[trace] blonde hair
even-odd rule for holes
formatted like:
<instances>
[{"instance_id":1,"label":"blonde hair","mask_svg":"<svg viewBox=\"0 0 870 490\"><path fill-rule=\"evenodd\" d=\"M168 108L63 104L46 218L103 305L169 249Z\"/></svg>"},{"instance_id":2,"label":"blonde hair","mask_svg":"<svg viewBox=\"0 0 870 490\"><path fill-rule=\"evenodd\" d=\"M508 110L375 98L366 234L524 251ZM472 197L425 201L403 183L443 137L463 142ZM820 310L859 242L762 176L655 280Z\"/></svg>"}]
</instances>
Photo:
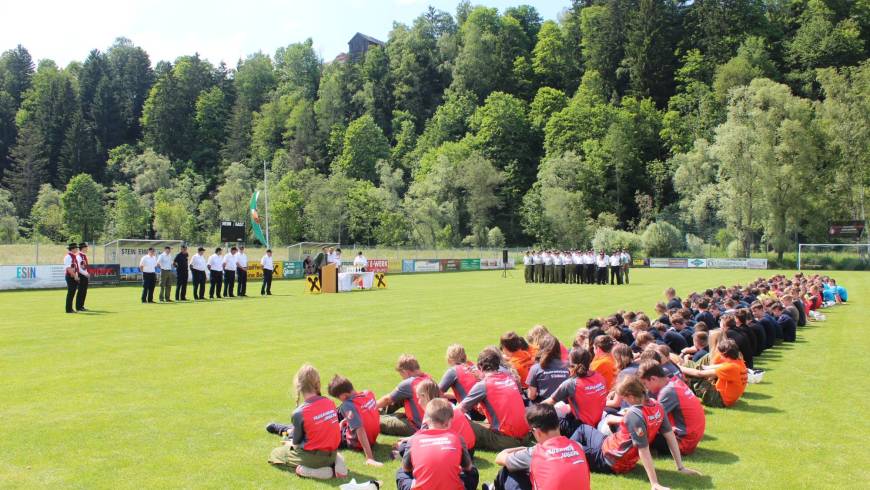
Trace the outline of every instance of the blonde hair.
<instances>
[{"instance_id":1,"label":"blonde hair","mask_svg":"<svg viewBox=\"0 0 870 490\"><path fill-rule=\"evenodd\" d=\"M446 355L447 361L452 364L462 364L467 362L467 356L466 352L464 348L461 344L452 344L447 348Z\"/></svg>"},{"instance_id":2,"label":"blonde hair","mask_svg":"<svg viewBox=\"0 0 870 490\"><path fill-rule=\"evenodd\" d=\"M526 335L526 339L528 343L533 345L538 346L544 337L550 333L546 326L539 324L532 327Z\"/></svg>"},{"instance_id":3,"label":"blonde hair","mask_svg":"<svg viewBox=\"0 0 870 490\"><path fill-rule=\"evenodd\" d=\"M447 428L450 424L453 418L454 414L452 405L446 400L442 398L437 398L430 401L427 405L425 411L425 417L430 421L431 425L440 426L437 428Z\"/></svg>"},{"instance_id":4,"label":"blonde hair","mask_svg":"<svg viewBox=\"0 0 870 490\"><path fill-rule=\"evenodd\" d=\"M415 390L418 398L425 398L428 405L428 402L441 397L441 391L437 384L432 379L425 379L418 384Z\"/></svg>"},{"instance_id":5,"label":"blonde hair","mask_svg":"<svg viewBox=\"0 0 870 490\"><path fill-rule=\"evenodd\" d=\"M294 383L297 397L296 404L298 405L303 393L313 393L320 395L321 382L319 372L311 365L307 363L302 365L296 373L294 379Z\"/></svg>"},{"instance_id":6,"label":"blonde hair","mask_svg":"<svg viewBox=\"0 0 870 490\"><path fill-rule=\"evenodd\" d=\"M401 354L397 362L397 366L396 369L402 371L402 370L414 372L420 370L420 366L417 360L413 355L407 354Z\"/></svg>"}]
</instances>

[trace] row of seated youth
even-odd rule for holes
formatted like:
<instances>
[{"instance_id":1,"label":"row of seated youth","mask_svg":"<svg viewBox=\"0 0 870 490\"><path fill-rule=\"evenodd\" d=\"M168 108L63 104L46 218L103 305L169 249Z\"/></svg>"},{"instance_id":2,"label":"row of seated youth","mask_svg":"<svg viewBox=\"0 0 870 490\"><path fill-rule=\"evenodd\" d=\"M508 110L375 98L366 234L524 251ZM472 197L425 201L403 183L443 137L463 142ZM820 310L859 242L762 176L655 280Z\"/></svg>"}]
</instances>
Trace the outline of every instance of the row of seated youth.
<instances>
[{"instance_id":1,"label":"row of seated youth","mask_svg":"<svg viewBox=\"0 0 870 490\"><path fill-rule=\"evenodd\" d=\"M301 477L324 479L347 477L348 470L339 449L363 451L368 465L381 466L372 452L380 433L400 437L391 454L401 461L396 476L397 489L476 489L480 484L473 457L475 450L499 451L494 462L502 467L495 481L482 484L482 489L515 489L561 490L589 488L589 471L622 475L641 463L653 489L660 489L651 452L670 453L680 473L698 475L683 464L682 457L692 454L704 436L706 421L703 405L729 408L741 398L751 378L759 379L761 372L752 369L755 359L782 342L794 342L799 327L824 318L818 309L846 301L848 293L831 278L798 274L790 279L780 276L755 281L748 286L721 287L691 294L683 301L669 288L662 303L656 304L656 320L641 312L619 312L608 317L592 319L576 333L570 350L542 325L534 326L524 338L511 331L500 338L499 345L483 349L472 364L459 343L447 347L447 370L438 382L423 371L414 355L401 355L395 368L402 380L392 392L378 399L370 390L357 390L349 379L336 375L326 389L341 405L321 395L320 374L307 363L296 373L297 405L289 424L269 424L266 430L282 437L282 444L271 452L268 462L294 470Z\"/></svg>"}]
</instances>

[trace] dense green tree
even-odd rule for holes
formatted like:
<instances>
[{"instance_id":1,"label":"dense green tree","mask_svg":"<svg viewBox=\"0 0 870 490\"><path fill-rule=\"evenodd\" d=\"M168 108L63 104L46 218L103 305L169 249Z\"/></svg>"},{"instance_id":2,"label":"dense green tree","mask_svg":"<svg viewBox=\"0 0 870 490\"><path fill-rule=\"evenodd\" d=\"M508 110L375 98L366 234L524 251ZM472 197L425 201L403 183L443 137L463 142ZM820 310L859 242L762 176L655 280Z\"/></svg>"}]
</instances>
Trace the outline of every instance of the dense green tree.
<instances>
[{"instance_id":1,"label":"dense green tree","mask_svg":"<svg viewBox=\"0 0 870 490\"><path fill-rule=\"evenodd\" d=\"M533 51L533 68L535 74L542 85L566 91L572 91L580 82L581 63L580 54L575 51L566 28L553 21L546 21L542 26L538 35L538 40Z\"/></svg>"},{"instance_id":2,"label":"dense green tree","mask_svg":"<svg viewBox=\"0 0 870 490\"><path fill-rule=\"evenodd\" d=\"M226 126L227 139L224 143L221 154L223 159L229 161L240 161L246 159L250 156L251 137L253 125L253 113L259 109L267 99L270 92L275 89L277 82L277 75L268 56L259 52L249 56L239 63L233 80L237 96Z\"/></svg>"},{"instance_id":3,"label":"dense green tree","mask_svg":"<svg viewBox=\"0 0 870 490\"><path fill-rule=\"evenodd\" d=\"M685 37L682 44L685 49L697 48L716 63L723 63L732 58L747 35L761 35L769 31L768 23L765 13L770 2L763 0L694 0L686 11L684 26Z\"/></svg>"},{"instance_id":4,"label":"dense green tree","mask_svg":"<svg viewBox=\"0 0 870 490\"><path fill-rule=\"evenodd\" d=\"M106 53L111 70L113 81L112 88L121 126L120 135L121 140L126 143L133 143L141 137L142 132L140 119L142 115L144 104L155 77L148 54L140 47L135 46L129 39L118 37Z\"/></svg>"},{"instance_id":5,"label":"dense green tree","mask_svg":"<svg viewBox=\"0 0 870 490\"><path fill-rule=\"evenodd\" d=\"M86 149L80 150L92 153L91 158L97 160L94 164L99 169L108 157L108 151L122 142L122 121L115 90L115 78L107 55L93 49L86 59L78 75L79 99L81 121L84 131L79 131L80 134L88 133L89 142L85 143L83 137L68 138L67 145L75 145L80 148L93 147L92 151Z\"/></svg>"},{"instance_id":6,"label":"dense green tree","mask_svg":"<svg viewBox=\"0 0 870 490\"><path fill-rule=\"evenodd\" d=\"M8 167L8 155L17 138L18 130L15 121L16 114L26 91L30 88L34 69L33 61L28 51L19 44L15 49L7 50L0 55L0 173Z\"/></svg>"},{"instance_id":7,"label":"dense green tree","mask_svg":"<svg viewBox=\"0 0 870 490\"><path fill-rule=\"evenodd\" d=\"M30 215L33 234L46 238L55 242L61 242L65 239L62 215L62 193L48 184L43 184L40 188L36 201L33 206Z\"/></svg>"},{"instance_id":8,"label":"dense green tree","mask_svg":"<svg viewBox=\"0 0 870 490\"><path fill-rule=\"evenodd\" d=\"M677 42L678 13L676 4L669 0L637 0L637 7L630 11L626 28L625 57L622 62L622 66L628 73L630 93L640 97L652 97L660 107L664 106L674 89L673 74L676 63L674 52Z\"/></svg>"},{"instance_id":9,"label":"dense green tree","mask_svg":"<svg viewBox=\"0 0 870 490\"><path fill-rule=\"evenodd\" d=\"M344 137L343 150L340 157L333 164L333 171L352 178L372 181L376 179L375 166L378 160L389 158L390 149L389 142L373 118L369 115L365 115L350 123Z\"/></svg>"},{"instance_id":10,"label":"dense green tree","mask_svg":"<svg viewBox=\"0 0 870 490\"><path fill-rule=\"evenodd\" d=\"M93 242L102 236L106 216L104 204L105 192L103 187L86 174L79 174L70 179L61 198L62 216L65 229L73 239L78 239L88 242Z\"/></svg>"},{"instance_id":11,"label":"dense green tree","mask_svg":"<svg viewBox=\"0 0 870 490\"><path fill-rule=\"evenodd\" d=\"M535 130L542 134L547 123L552 115L564 109L568 104L568 99L564 92L550 87L542 87L538 91L530 105L529 116L529 122Z\"/></svg>"},{"instance_id":12,"label":"dense green tree","mask_svg":"<svg viewBox=\"0 0 870 490\"><path fill-rule=\"evenodd\" d=\"M5 175L4 181L6 185L12 192L12 201L19 217L25 218L31 210L42 184L48 181L49 171L48 167L49 163L46 151L46 146L40 132L33 123L26 123L19 131L16 146L12 148L11 157L12 165Z\"/></svg>"},{"instance_id":13,"label":"dense green tree","mask_svg":"<svg viewBox=\"0 0 870 490\"><path fill-rule=\"evenodd\" d=\"M248 209L248 204L253 192L252 184L254 183L250 170L241 163L237 162L233 162L227 168L224 173L224 183L218 187L215 197L219 207L221 219L237 221L245 221Z\"/></svg>"},{"instance_id":14,"label":"dense green tree","mask_svg":"<svg viewBox=\"0 0 870 490\"><path fill-rule=\"evenodd\" d=\"M283 94L297 91L305 98L313 100L317 94L320 83L322 62L313 49L313 40L309 38L301 43L295 43L277 50L275 56L275 67L278 77L278 84ZM259 83L269 80L261 72ZM258 72L264 67L260 66ZM263 62L258 60L258 64Z\"/></svg>"},{"instance_id":15,"label":"dense green tree","mask_svg":"<svg viewBox=\"0 0 870 490\"><path fill-rule=\"evenodd\" d=\"M717 67L715 73L713 84L713 89L720 103L724 104L731 89L735 87L747 85L755 78L763 77L776 78L776 68L770 58L764 39L757 37L749 37L741 45L736 56L724 64Z\"/></svg>"},{"instance_id":16,"label":"dense green tree","mask_svg":"<svg viewBox=\"0 0 870 490\"><path fill-rule=\"evenodd\" d=\"M148 204L143 198L135 194L128 184L117 184L113 190L113 200L109 214L111 223L112 236L116 238L147 238L151 216Z\"/></svg>"},{"instance_id":17,"label":"dense green tree","mask_svg":"<svg viewBox=\"0 0 870 490\"><path fill-rule=\"evenodd\" d=\"M620 63L623 58L624 46L625 5L628 1L616 0L599 5L595 5L584 8L580 11L580 26L582 34L582 53L586 71L595 71L602 77L609 92L621 90L623 82L619 78L617 72Z\"/></svg>"}]
</instances>

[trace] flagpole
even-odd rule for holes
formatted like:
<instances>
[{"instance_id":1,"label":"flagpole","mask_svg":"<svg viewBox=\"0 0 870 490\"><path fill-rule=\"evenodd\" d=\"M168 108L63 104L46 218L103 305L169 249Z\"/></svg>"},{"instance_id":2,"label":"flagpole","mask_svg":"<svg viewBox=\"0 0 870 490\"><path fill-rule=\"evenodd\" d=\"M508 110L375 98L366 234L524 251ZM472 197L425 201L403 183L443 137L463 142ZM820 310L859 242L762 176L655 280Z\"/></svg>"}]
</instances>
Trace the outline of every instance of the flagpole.
<instances>
[{"instance_id":1,"label":"flagpole","mask_svg":"<svg viewBox=\"0 0 870 490\"><path fill-rule=\"evenodd\" d=\"M269 223L269 215L268 192L268 184L266 162L267 161L263 160L264 176L264 193L265 215L265 224L266 230L265 234L266 238L266 245L268 249L270 246Z\"/></svg>"}]
</instances>

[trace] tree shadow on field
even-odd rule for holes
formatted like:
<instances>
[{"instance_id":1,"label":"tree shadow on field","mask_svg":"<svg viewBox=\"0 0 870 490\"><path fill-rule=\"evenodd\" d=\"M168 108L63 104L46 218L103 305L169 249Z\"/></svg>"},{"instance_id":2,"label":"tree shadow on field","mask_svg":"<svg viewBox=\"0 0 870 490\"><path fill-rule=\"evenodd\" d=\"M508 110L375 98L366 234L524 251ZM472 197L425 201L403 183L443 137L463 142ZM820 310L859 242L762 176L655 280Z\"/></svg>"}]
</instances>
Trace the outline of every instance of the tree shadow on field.
<instances>
[{"instance_id":1,"label":"tree shadow on field","mask_svg":"<svg viewBox=\"0 0 870 490\"><path fill-rule=\"evenodd\" d=\"M692 461L700 461L718 464L733 464L738 462L740 458L736 454L725 451L717 450L698 446L690 456Z\"/></svg>"},{"instance_id":2,"label":"tree shadow on field","mask_svg":"<svg viewBox=\"0 0 870 490\"><path fill-rule=\"evenodd\" d=\"M660 468L657 463L656 474L660 484L672 488L710 489L714 487L711 475L704 475L696 476L684 475L674 470ZM620 478L627 478L644 482L649 481L641 463L636 468L628 473L617 476Z\"/></svg>"},{"instance_id":3,"label":"tree shadow on field","mask_svg":"<svg viewBox=\"0 0 870 490\"><path fill-rule=\"evenodd\" d=\"M725 410L739 411L743 412L764 414L775 413L785 413L782 409L770 406L760 405L747 403L746 401L741 399L733 405Z\"/></svg>"},{"instance_id":4,"label":"tree shadow on field","mask_svg":"<svg viewBox=\"0 0 870 490\"><path fill-rule=\"evenodd\" d=\"M757 400L768 399L773 398L769 395L764 393L756 392L744 392L743 398L749 400Z\"/></svg>"}]
</instances>

